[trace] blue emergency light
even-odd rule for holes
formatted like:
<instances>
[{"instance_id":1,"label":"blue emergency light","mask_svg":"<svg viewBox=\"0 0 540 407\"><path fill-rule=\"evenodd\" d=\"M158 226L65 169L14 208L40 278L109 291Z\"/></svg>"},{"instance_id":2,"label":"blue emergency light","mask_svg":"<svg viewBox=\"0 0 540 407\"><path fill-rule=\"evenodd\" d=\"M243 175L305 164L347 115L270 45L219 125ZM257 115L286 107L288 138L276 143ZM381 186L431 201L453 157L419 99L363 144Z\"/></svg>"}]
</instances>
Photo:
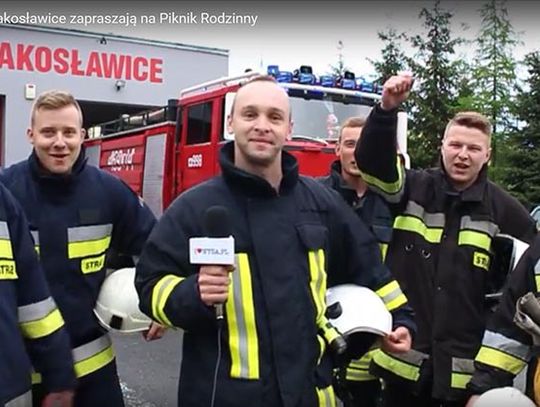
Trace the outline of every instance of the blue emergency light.
<instances>
[{"instance_id":1,"label":"blue emergency light","mask_svg":"<svg viewBox=\"0 0 540 407\"><path fill-rule=\"evenodd\" d=\"M375 82L370 80L363 76L356 77L354 73L350 71L345 71L343 75L338 77L330 74L322 75L319 77L313 74L312 66L304 65L292 72L279 70L279 65L267 65L267 73L275 78L278 82L285 83L295 83L311 85L319 85L325 87L337 87L350 90L357 90L369 93L382 93L382 87Z\"/></svg>"}]
</instances>

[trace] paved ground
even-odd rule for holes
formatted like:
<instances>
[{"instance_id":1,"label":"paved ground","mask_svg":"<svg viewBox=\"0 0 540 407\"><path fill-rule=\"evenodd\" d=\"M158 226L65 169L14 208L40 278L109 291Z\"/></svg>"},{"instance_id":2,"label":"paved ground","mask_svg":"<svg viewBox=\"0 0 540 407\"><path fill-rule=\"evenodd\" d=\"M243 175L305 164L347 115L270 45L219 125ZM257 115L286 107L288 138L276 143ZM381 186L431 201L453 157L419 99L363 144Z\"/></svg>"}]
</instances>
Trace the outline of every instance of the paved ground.
<instances>
[{"instance_id":1,"label":"paved ground","mask_svg":"<svg viewBox=\"0 0 540 407\"><path fill-rule=\"evenodd\" d=\"M180 331L168 331L161 340L146 343L139 334L122 335L114 334L113 339L117 356L118 369L126 402L126 407L177 407L177 386L180 366L181 354L182 336Z\"/></svg>"},{"instance_id":2,"label":"paved ground","mask_svg":"<svg viewBox=\"0 0 540 407\"><path fill-rule=\"evenodd\" d=\"M182 336L181 331L169 331L161 340L147 343L142 338L140 334L126 335L113 334L113 338L116 352L119 372L127 407L177 407L177 387L181 357ZM525 386L525 376L523 371L516 379L514 386L523 391Z\"/></svg>"}]
</instances>

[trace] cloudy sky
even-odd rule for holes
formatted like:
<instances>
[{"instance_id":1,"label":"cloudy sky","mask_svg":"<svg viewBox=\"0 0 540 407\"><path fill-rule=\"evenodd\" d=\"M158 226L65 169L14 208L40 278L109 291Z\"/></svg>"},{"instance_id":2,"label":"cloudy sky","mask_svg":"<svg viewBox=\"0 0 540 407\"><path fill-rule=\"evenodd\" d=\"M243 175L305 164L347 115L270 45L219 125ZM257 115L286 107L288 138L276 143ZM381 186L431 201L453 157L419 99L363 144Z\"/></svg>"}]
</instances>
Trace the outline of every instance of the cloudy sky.
<instances>
[{"instance_id":1,"label":"cloudy sky","mask_svg":"<svg viewBox=\"0 0 540 407\"><path fill-rule=\"evenodd\" d=\"M230 1L226 2L190 1L111 1L59 2L4 1L0 5L0 18L3 14L64 15L70 20L72 16L78 16L78 22L62 24L62 28L108 33L180 43L229 49L229 70L231 74L241 73L247 67L257 68L261 65L278 64L284 69L292 70L303 64L312 65L317 73L327 71L330 64L337 62L337 41L343 41L342 51L346 65L358 73L369 73L372 69L368 59L379 59L382 44L377 37L377 31L392 27L411 34L422 32L421 20L417 17L422 7L430 7L434 1L279 1ZM540 2L530 1L509 1L507 5L510 19L516 31L520 32L523 43L516 51L516 59L521 58L526 52L540 48ZM453 22L454 33L472 39L477 35L480 24L478 9L482 3L478 1L443 1L442 6L456 13ZM213 24L201 21L204 12L208 16L249 16L244 24ZM100 23L96 18L116 15L128 20L127 24ZM142 22L142 16L153 16L157 22ZM173 17L160 22L161 12ZM466 23L469 28L464 30L460 23ZM190 23L185 22L189 15L193 16ZM184 16L182 22L178 23L179 16ZM465 57L471 57L463 50Z\"/></svg>"}]
</instances>

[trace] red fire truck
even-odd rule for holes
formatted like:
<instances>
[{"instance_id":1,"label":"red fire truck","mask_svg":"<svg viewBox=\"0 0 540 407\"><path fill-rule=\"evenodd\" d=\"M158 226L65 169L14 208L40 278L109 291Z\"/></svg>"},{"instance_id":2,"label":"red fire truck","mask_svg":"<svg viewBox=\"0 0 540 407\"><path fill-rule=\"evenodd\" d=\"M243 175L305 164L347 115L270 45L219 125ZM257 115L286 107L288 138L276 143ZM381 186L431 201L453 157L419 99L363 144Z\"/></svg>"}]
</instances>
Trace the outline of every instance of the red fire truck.
<instances>
[{"instance_id":1,"label":"red fire truck","mask_svg":"<svg viewBox=\"0 0 540 407\"><path fill-rule=\"evenodd\" d=\"M259 73L249 72L238 76L222 78L182 90L178 100L170 100L165 107L94 126L89 129L89 137L85 142L89 162L120 177L137 193L142 197L158 217L175 197L183 191L219 173L218 154L221 145L234 136L226 133L226 119L235 94L242 82ZM340 122L351 116L366 116L370 108L381 98L378 93L359 90L356 82L334 81L324 81L329 77L315 77L306 67L288 76L274 67L269 67L268 72L274 75L289 94L294 123L292 136L284 148L297 157L301 174L319 177L328 173L330 164L335 158L334 148Z\"/></svg>"}]
</instances>

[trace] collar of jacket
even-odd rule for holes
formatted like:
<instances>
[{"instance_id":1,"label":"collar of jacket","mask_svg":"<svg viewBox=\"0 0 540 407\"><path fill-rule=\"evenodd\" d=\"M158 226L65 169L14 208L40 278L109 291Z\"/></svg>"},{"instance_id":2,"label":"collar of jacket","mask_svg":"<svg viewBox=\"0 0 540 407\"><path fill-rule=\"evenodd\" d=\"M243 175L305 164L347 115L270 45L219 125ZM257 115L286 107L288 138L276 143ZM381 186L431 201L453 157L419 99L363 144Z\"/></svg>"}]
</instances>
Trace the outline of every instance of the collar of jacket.
<instances>
[{"instance_id":1,"label":"collar of jacket","mask_svg":"<svg viewBox=\"0 0 540 407\"><path fill-rule=\"evenodd\" d=\"M33 177L40 182L53 185L68 185L74 182L85 167L87 160L84 146L82 146L80 153L73 166L72 171L68 174L55 174L51 173L42 166L34 150L32 152L28 159L29 167Z\"/></svg>"},{"instance_id":2,"label":"collar of jacket","mask_svg":"<svg viewBox=\"0 0 540 407\"><path fill-rule=\"evenodd\" d=\"M487 175L488 168L486 163L481 169L477 178L473 184L463 191L459 192L454 189L447 174L442 161L442 157L440 157L439 171L443 182L443 188L439 190L446 195L459 195L461 202L480 202L483 200L488 178Z\"/></svg>"},{"instance_id":3,"label":"collar of jacket","mask_svg":"<svg viewBox=\"0 0 540 407\"><path fill-rule=\"evenodd\" d=\"M332 187L339 192L346 201L351 205L353 205L359 199L356 190L348 185L341 175L342 169L341 163L338 159L331 164L331 171L330 176ZM365 196L369 193L369 189L366 189L364 196Z\"/></svg>"},{"instance_id":4,"label":"collar of jacket","mask_svg":"<svg viewBox=\"0 0 540 407\"><path fill-rule=\"evenodd\" d=\"M253 196L276 196L277 193L268 181L258 176L243 170L234 165L234 142L227 143L221 148L219 160L223 176L226 182L242 190L246 195ZM283 177L279 189L279 195L285 194L291 191L297 183L299 175L298 170L298 164L294 156L284 151L282 153L282 167Z\"/></svg>"}]
</instances>

